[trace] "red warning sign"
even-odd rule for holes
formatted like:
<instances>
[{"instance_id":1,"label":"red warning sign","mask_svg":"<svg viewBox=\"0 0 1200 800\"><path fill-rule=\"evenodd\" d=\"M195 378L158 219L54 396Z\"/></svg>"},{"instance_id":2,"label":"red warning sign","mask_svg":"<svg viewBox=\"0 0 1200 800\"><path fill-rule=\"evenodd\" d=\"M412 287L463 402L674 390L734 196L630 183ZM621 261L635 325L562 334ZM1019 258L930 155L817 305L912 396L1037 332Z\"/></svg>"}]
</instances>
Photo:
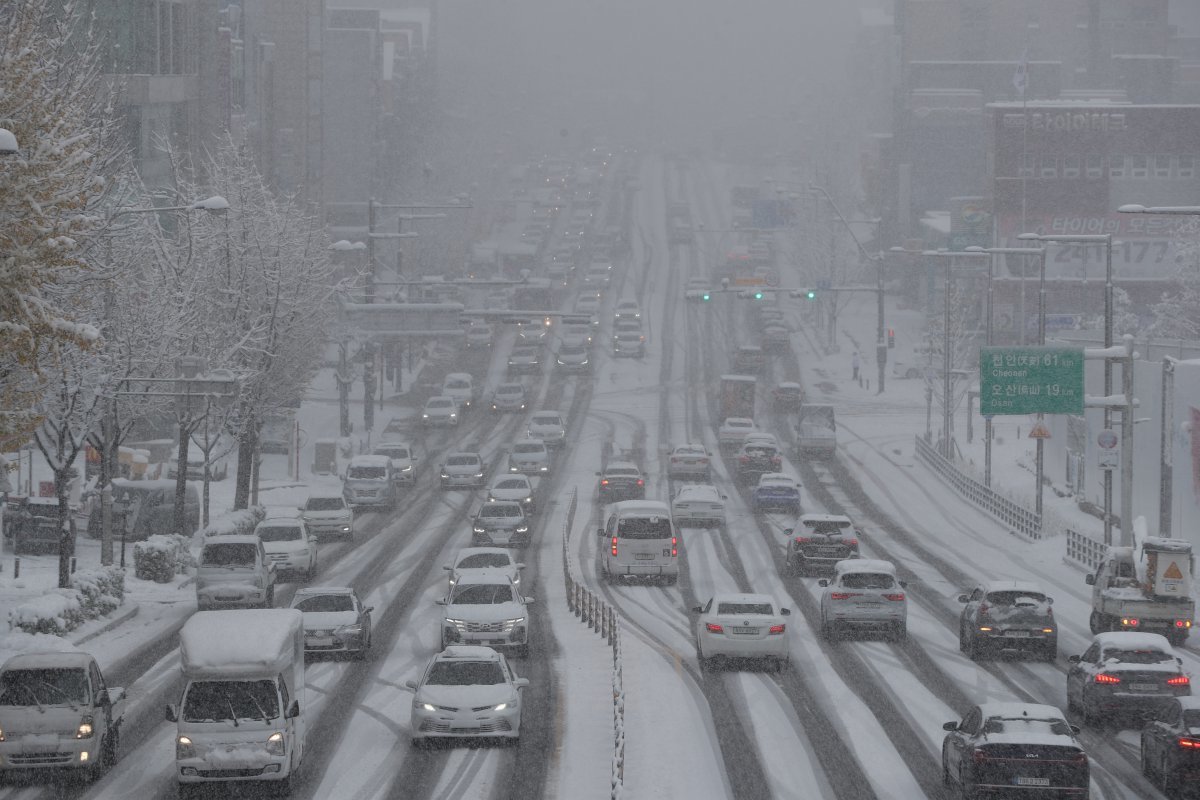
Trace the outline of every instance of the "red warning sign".
<instances>
[{"instance_id":1,"label":"red warning sign","mask_svg":"<svg viewBox=\"0 0 1200 800\"><path fill-rule=\"evenodd\" d=\"M1050 431L1044 422L1038 421L1032 426L1027 438L1044 440L1052 438Z\"/></svg>"}]
</instances>

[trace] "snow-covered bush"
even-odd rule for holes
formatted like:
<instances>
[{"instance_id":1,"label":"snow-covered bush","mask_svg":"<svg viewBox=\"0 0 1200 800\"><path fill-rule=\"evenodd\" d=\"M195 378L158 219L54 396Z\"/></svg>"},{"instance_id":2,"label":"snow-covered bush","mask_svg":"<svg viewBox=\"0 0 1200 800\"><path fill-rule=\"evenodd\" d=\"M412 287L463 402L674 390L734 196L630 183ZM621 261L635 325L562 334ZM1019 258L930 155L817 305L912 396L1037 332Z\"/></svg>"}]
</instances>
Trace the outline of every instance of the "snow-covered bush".
<instances>
[{"instance_id":1,"label":"snow-covered bush","mask_svg":"<svg viewBox=\"0 0 1200 800\"><path fill-rule=\"evenodd\" d=\"M135 545L133 559L136 578L161 583L170 583L177 574L184 573L196 564L190 550L188 538L175 534L151 536Z\"/></svg>"},{"instance_id":2,"label":"snow-covered bush","mask_svg":"<svg viewBox=\"0 0 1200 800\"><path fill-rule=\"evenodd\" d=\"M260 505L241 510L230 512L215 519L201 532L203 537L227 535L248 535L253 533L256 525L264 519L266 514L265 507Z\"/></svg>"},{"instance_id":3,"label":"snow-covered bush","mask_svg":"<svg viewBox=\"0 0 1200 800\"><path fill-rule=\"evenodd\" d=\"M61 636L80 626L85 620L79 593L73 589L53 589L42 595L30 598L20 604L10 612L10 627L32 634L40 633Z\"/></svg>"},{"instance_id":4,"label":"snow-covered bush","mask_svg":"<svg viewBox=\"0 0 1200 800\"><path fill-rule=\"evenodd\" d=\"M101 568L78 571L71 576L72 588L78 592L83 612L88 619L94 619L112 612L123 602L125 589L124 584L124 571L115 567L99 567Z\"/></svg>"}]
</instances>

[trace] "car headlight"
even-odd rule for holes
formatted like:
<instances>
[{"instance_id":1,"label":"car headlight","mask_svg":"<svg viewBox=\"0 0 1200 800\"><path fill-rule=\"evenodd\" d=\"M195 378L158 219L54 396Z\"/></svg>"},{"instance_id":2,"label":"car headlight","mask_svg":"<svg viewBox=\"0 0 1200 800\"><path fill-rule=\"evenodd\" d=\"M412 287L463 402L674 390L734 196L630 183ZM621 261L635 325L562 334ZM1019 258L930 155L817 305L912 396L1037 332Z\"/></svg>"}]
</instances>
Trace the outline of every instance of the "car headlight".
<instances>
[{"instance_id":1,"label":"car headlight","mask_svg":"<svg viewBox=\"0 0 1200 800\"><path fill-rule=\"evenodd\" d=\"M516 527L516 533L524 533L529 530L528 525L521 525Z\"/></svg>"},{"instance_id":2,"label":"car headlight","mask_svg":"<svg viewBox=\"0 0 1200 800\"><path fill-rule=\"evenodd\" d=\"M285 738L283 733L278 731L271 734L268 738L266 744L266 750L270 755L281 756L285 755Z\"/></svg>"},{"instance_id":3,"label":"car headlight","mask_svg":"<svg viewBox=\"0 0 1200 800\"><path fill-rule=\"evenodd\" d=\"M449 479L451 477L450 476L447 472L443 471L440 475L441 478L445 479Z\"/></svg>"},{"instance_id":4,"label":"car headlight","mask_svg":"<svg viewBox=\"0 0 1200 800\"><path fill-rule=\"evenodd\" d=\"M509 703L501 703L494 706L492 710L497 711L502 711L508 708Z\"/></svg>"},{"instance_id":5,"label":"car headlight","mask_svg":"<svg viewBox=\"0 0 1200 800\"><path fill-rule=\"evenodd\" d=\"M451 412L449 416L452 420L453 419L457 417L457 414L454 412Z\"/></svg>"},{"instance_id":6,"label":"car headlight","mask_svg":"<svg viewBox=\"0 0 1200 800\"><path fill-rule=\"evenodd\" d=\"M178 760L191 758L195 756L195 749L192 741L188 736L177 736L176 743L176 759Z\"/></svg>"},{"instance_id":7,"label":"car headlight","mask_svg":"<svg viewBox=\"0 0 1200 800\"><path fill-rule=\"evenodd\" d=\"M335 631L339 634L348 635L358 635L362 633L362 625L357 623L342 626Z\"/></svg>"},{"instance_id":8,"label":"car headlight","mask_svg":"<svg viewBox=\"0 0 1200 800\"><path fill-rule=\"evenodd\" d=\"M423 419L429 419L429 414L427 413L423 413L422 416Z\"/></svg>"},{"instance_id":9,"label":"car headlight","mask_svg":"<svg viewBox=\"0 0 1200 800\"><path fill-rule=\"evenodd\" d=\"M476 524L473 528L473 532L479 534L484 533L487 529L484 527Z\"/></svg>"},{"instance_id":10,"label":"car headlight","mask_svg":"<svg viewBox=\"0 0 1200 800\"><path fill-rule=\"evenodd\" d=\"M436 711L436 707L433 705L422 701L414 700L413 704L415 708L429 712L433 712Z\"/></svg>"},{"instance_id":11,"label":"car headlight","mask_svg":"<svg viewBox=\"0 0 1200 800\"><path fill-rule=\"evenodd\" d=\"M483 471L476 473L474 477L478 478L482 478L483 476Z\"/></svg>"},{"instance_id":12,"label":"car headlight","mask_svg":"<svg viewBox=\"0 0 1200 800\"><path fill-rule=\"evenodd\" d=\"M75 733L75 739L83 739L90 738L94 735L93 718L90 716L84 716L79 724Z\"/></svg>"},{"instance_id":13,"label":"car headlight","mask_svg":"<svg viewBox=\"0 0 1200 800\"><path fill-rule=\"evenodd\" d=\"M352 526L348 525L343 525L341 529L343 533L344 532L352 532Z\"/></svg>"}]
</instances>

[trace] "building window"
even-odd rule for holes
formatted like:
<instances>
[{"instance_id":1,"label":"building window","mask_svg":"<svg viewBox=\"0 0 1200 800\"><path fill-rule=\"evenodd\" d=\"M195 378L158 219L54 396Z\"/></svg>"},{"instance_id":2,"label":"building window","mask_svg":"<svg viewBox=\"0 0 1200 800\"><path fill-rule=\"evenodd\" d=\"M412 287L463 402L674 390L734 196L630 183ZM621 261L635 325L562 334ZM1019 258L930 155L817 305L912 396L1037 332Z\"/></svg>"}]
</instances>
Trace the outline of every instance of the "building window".
<instances>
[{"instance_id":1,"label":"building window","mask_svg":"<svg viewBox=\"0 0 1200 800\"><path fill-rule=\"evenodd\" d=\"M1036 161L1036 156L1026 153L1021 156L1021 165L1019 169L1019 177L1033 177Z\"/></svg>"},{"instance_id":2,"label":"building window","mask_svg":"<svg viewBox=\"0 0 1200 800\"><path fill-rule=\"evenodd\" d=\"M1182 179L1189 180L1193 178L1195 174L1195 156L1178 156L1178 167L1175 174L1177 178Z\"/></svg>"},{"instance_id":3,"label":"building window","mask_svg":"<svg viewBox=\"0 0 1200 800\"><path fill-rule=\"evenodd\" d=\"M1110 179L1120 179L1126 176L1125 156L1113 154L1109 158L1109 175Z\"/></svg>"},{"instance_id":4,"label":"building window","mask_svg":"<svg viewBox=\"0 0 1200 800\"><path fill-rule=\"evenodd\" d=\"M1081 157L1078 155L1070 155L1063 158L1062 177L1065 179L1079 179L1081 172Z\"/></svg>"},{"instance_id":5,"label":"building window","mask_svg":"<svg viewBox=\"0 0 1200 800\"><path fill-rule=\"evenodd\" d=\"M1089 179L1099 179L1103 177L1104 173L1104 156L1097 154L1090 154L1086 156L1086 177Z\"/></svg>"},{"instance_id":6,"label":"building window","mask_svg":"<svg viewBox=\"0 0 1200 800\"><path fill-rule=\"evenodd\" d=\"M1149 157L1144 155L1134 155L1129 157L1129 177L1136 179L1146 179L1149 175Z\"/></svg>"},{"instance_id":7,"label":"building window","mask_svg":"<svg viewBox=\"0 0 1200 800\"><path fill-rule=\"evenodd\" d=\"M1054 179L1058 177L1058 161L1057 157L1048 156L1041 159L1040 166L1039 176L1044 179Z\"/></svg>"},{"instance_id":8,"label":"building window","mask_svg":"<svg viewBox=\"0 0 1200 800\"><path fill-rule=\"evenodd\" d=\"M1154 157L1154 178L1169 179L1171 176L1171 157L1167 155L1158 155Z\"/></svg>"}]
</instances>

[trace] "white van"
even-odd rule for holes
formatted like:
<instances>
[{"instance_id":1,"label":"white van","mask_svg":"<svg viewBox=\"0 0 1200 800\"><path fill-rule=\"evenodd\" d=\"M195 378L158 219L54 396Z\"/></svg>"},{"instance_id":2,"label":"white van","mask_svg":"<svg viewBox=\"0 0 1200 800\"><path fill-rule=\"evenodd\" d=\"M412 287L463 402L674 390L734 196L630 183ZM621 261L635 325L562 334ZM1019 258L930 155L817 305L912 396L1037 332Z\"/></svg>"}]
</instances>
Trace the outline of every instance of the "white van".
<instances>
[{"instance_id":1,"label":"white van","mask_svg":"<svg viewBox=\"0 0 1200 800\"><path fill-rule=\"evenodd\" d=\"M290 791L293 776L304 757L306 733L303 616L297 609L266 609L246 611L200 611L189 618L180 631L180 657L185 686L179 704L167 706L167 720L178 724L175 739L176 775L181 795L201 783L269 783L284 794Z\"/></svg>"},{"instance_id":2,"label":"white van","mask_svg":"<svg viewBox=\"0 0 1200 800\"><path fill-rule=\"evenodd\" d=\"M610 504L606 509L605 524L597 530L600 541L600 570L608 582L624 577L658 578L668 584L676 584L679 575L678 554L679 540L678 533L672 522L670 509L666 503L658 501L632 500Z\"/></svg>"}]
</instances>

